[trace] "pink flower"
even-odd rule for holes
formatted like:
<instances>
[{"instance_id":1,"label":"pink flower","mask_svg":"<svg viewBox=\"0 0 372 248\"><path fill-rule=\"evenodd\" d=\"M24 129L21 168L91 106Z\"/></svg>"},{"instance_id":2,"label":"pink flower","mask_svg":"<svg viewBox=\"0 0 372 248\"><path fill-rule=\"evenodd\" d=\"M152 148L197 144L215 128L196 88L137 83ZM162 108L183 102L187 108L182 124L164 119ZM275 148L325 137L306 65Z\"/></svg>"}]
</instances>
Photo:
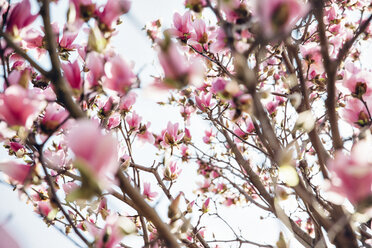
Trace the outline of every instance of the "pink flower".
<instances>
[{"instance_id":1,"label":"pink flower","mask_svg":"<svg viewBox=\"0 0 372 248\"><path fill-rule=\"evenodd\" d=\"M98 82L104 74L104 60L102 55L94 51L92 51L87 55L86 62L86 67L90 70L87 74L87 80L90 86L93 87L98 85Z\"/></svg>"},{"instance_id":2,"label":"pink flower","mask_svg":"<svg viewBox=\"0 0 372 248\"><path fill-rule=\"evenodd\" d=\"M32 15L30 11L31 9L31 5L29 1L30 0L24 0L12 7L8 16L7 23L6 31L11 33L14 35L18 35L21 30L29 25L36 19L38 15Z\"/></svg>"},{"instance_id":3,"label":"pink flower","mask_svg":"<svg viewBox=\"0 0 372 248\"><path fill-rule=\"evenodd\" d=\"M189 129L187 128L185 128L184 133L185 134L183 138L186 143L191 141L191 133Z\"/></svg>"},{"instance_id":4,"label":"pink flower","mask_svg":"<svg viewBox=\"0 0 372 248\"><path fill-rule=\"evenodd\" d=\"M88 170L99 179L103 178L108 174L115 174L118 168L118 145L116 140L109 134L103 134L101 129L93 122L89 120L79 120L70 130L66 138L68 145L74 153L77 159L83 162L83 164L86 168Z\"/></svg>"},{"instance_id":5,"label":"pink flower","mask_svg":"<svg viewBox=\"0 0 372 248\"><path fill-rule=\"evenodd\" d=\"M79 186L74 182L66 182L68 183L64 183L62 186L63 190L65 193L67 195L74 191L74 190L78 189Z\"/></svg>"},{"instance_id":6,"label":"pink flower","mask_svg":"<svg viewBox=\"0 0 372 248\"><path fill-rule=\"evenodd\" d=\"M205 202L203 203L202 208L203 209L201 209L203 213L207 213L209 210L210 198L207 198Z\"/></svg>"},{"instance_id":7,"label":"pink flower","mask_svg":"<svg viewBox=\"0 0 372 248\"><path fill-rule=\"evenodd\" d=\"M132 116L127 115L125 119L131 130L136 131L139 129L142 118L142 116L141 118L138 114L137 115L135 111L133 111Z\"/></svg>"},{"instance_id":8,"label":"pink flower","mask_svg":"<svg viewBox=\"0 0 372 248\"><path fill-rule=\"evenodd\" d=\"M347 76L345 80L344 81L344 85L347 87L354 97L360 98L362 97L371 96L372 94L372 82L371 77L372 79L372 73L364 72L366 71L362 71L358 73L354 73L349 76L349 74L347 74Z\"/></svg>"},{"instance_id":9,"label":"pink flower","mask_svg":"<svg viewBox=\"0 0 372 248\"><path fill-rule=\"evenodd\" d=\"M24 184L26 180L29 176L31 172L31 166L24 164L19 163L15 161L8 161L4 162L0 162L0 171L1 171L11 178L10 179L15 181L21 184Z\"/></svg>"},{"instance_id":10,"label":"pink flower","mask_svg":"<svg viewBox=\"0 0 372 248\"><path fill-rule=\"evenodd\" d=\"M370 141L362 140L355 144L352 149L350 155L346 155L341 151L336 152L334 159L329 161L328 164L329 168L332 173L332 185L331 190L341 195L347 197L354 205L365 199L372 194L372 162L370 154L372 154L372 145Z\"/></svg>"},{"instance_id":11,"label":"pink flower","mask_svg":"<svg viewBox=\"0 0 372 248\"><path fill-rule=\"evenodd\" d=\"M203 138L203 142L207 144L210 144L211 143L211 139L216 136L215 135L215 133L214 135L212 129L209 130L205 130L205 136Z\"/></svg>"},{"instance_id":12,"label":"pink flower","mask_svg":"<svg viewBox=\"0 0 372 248\"><path fill-rule=\"evenodd\" d=\"M167 128L164 133L163 136L163 140L161 143L162 146L165 147L173 146L178 144L182 139L184 135L184 133L178 133L179 129L178 131L179 124L177 123L173 124L170 122L168 122Z\"/></svg>"},{"instance_id":13,"label":"pink flower","mask_svg":"<svg viewBox=\"0 0 372 248\"><path fill-rule=\"evenodd\" d=\"M117 214L110 214L106 219L106 223L103 229L99 229L89 222L85 222L87 226L89 233L93 234L95 238L95 247L113 248L117 247L117 246L124 236L136 232L136 227L134 223L126 217L122 216L119 217Z\"/></svg>"},{"instance_id":14,"label":"pink flower","mask_svg":"<svg viewBox=\"0 0 372 248\"><path fill-rule=\"evenodd\" d=\"M221 8L225 14L226 15L226 19L228 22L232 22L234 23L242 16L240 15L244 13L244 9L246 12L244 3L241 7L241 1L239 0L227 0L229 1L225 1L221 2Z\"/></svg>"},{"instance_id":15,"label":"pink flower","mask_svg":"<svg viewBox=\"0 0 372 248\"><path fill-rule=\"evenodd\" d=\"M156 192L152 192L151 189L151 184L148 182L144 182L143 185L143 195L149 200L151 200L159 194Z\"/></svg>"},{"instance_id":16,"label":"pink flower","mask_svg":"<svg viewBox=\"0 0 372 248\"><path fill-rule=\"evenodd\" d=\"M305 15L309 9L309 5L304 3L300 0L262 0L257 2L257 15L261 23L264 35L268 37L272 37L274 35L282 33L282 32L287 33L293 28L297 21Z\"/></svg>"},{"instance_id":17,"label":"pink flower","mask_svg":"<svg viewBox=\"0 0 372 248\"><path fill-rule=\"evenodd\" d=\"M110 116L109 119L107 127L108 129L112 129L118 127L120 125L121 121L121 116L120 114L115 112L115 113Z\"/></svg>"},{"instance_id":18,"label":"pink flower","mask_svg":"<svg viewBox=\"0 0 372 248\"><path fill-rule=\"evenodd\" d=\"M72 88L73 89L77 90L81 90L83 82L81 75L80 68L77 60L76 59L74 63L67 62L69 63L63 64L61 64L62 69L64 73L64 75Z\"/></svg>"},{"instance_id":19,"label":"pink flower","mask_svg":"<svg viewBox=\"0 0 372 248\"><path fill-rule=\"evenodd\" d=\"M191 106L181 106L180 108L180 112L181 116L185 119L184 120L188 122L189 125L189 121L192 113L195 112L195 108Z\"/></svg>"},{"instance_id":20,"label":"pink flower","mask_svg":"<svg viewBox=\"0 0 372 248\"><path fill-rule=\"evenodd\" d=\"M176 37L182 41L182 42L186 43L190 36L191 29L193 29L191 18L191 14L188 10L187 12L185 12L183 16L176 12L173 16L173 23L175 28L172 28L169 30L170 34Z\"/></svg>"},{"instance_id":21,"label":"pink flower","mask_svg":"<svg viewBox=\"0 0 372 248\"><path fill-rule=\"evenodd\" d=\"M200 94L200 98L199 96L195 96L196 104L200 110L205 111L206 109L214 106L214 104L211 104L211 102L212 94L210 93L201 92Z\"/></svg>"},{"instance_id":22,"label":"pink flower","mask_svg":"<svg viewBox=\"0 0 372 248\"><path fill-rule=\"evenodd\" d=\"M196 12L201 12L203 8L207 6L207 4L206 0L185 0L185 4L184 2L185 7L190 9Z\"/></svg>"},{"instance_id":23,"label":"pink flower","mask_svg":"<svg viewBox=\"0 0 372 248\"><path fill-rule=\"evenodd\" d=\"M51 205L47 202L43 201L39 201L41 202L38 202L38 210L41 215L45 217L47 217L52 210L52 209Z\"/></svg>"},{"instance_id":24,"label":"pink flower","mask_svg":"<svg viewBox=\"0 0 372 248\"><path fill-rule=\"evenodd\" d=\"M26 150L25 146L17 142L10 142L9 144L10 148L17 157L22 158L26 151Z\"/></svg>"},{"instance_id":25,"label":"pink flower","mask_svg":"<svg viewBox=\"0 0 372 248\"><path fill-rule=\"evenodd\" d=\"M155 142L155 138L154 136L151 132L147 131L151 124L149 121L146 125L141 125L139 130L137 136L140 141L145 142L152 144L156 143Z\"/></svg>"},{"instance_id":26,"label":"pink flower","mask_svg":"<svg viewBox=\"0 0 372 248\"><path fill-rule=\"evenodd\" d=\"M213 42L210 46L210 51L214 53L222 52L226 50L227 48L227 37L223 29L224 28L218 28L218 29L216 32L216 41Z\"/></svg>"},{"instance_id":27,"label":"pink flower","mask_svg":"<svg viewBox=\"0 0 372 248\"><path fill-rule=\"evenodd\" d=\"M66 167L67 160L66 155L66 151L61 148L59 148L55 150L46 149L44 152L44 160L49 166L53 168L60 169Z\"/></svg>"},{"instance_id":28,"label":"pink flower","mask_svg":"<svg viewBox=\"0 0 372 248\"><path fill-rule=\"evenodd\" d=\"M93 1L89 0L70 0L70 4L72 2L74 9L75 16L72 17L73 21L77 23L74 23L75 26L76 24L76 28L80 27L82 23L82 21L77 19L83 19L84 21L88 21L94 14L96 9L96 5L91 2Z\"/></svg>"},{"instance_id":29,"label":"pink flower","mask_svg":"<svg viewBox=\"0 0 372 248\"><path fill-rule=\"evenodd\" d=\"M16 239L14 239L12 235L11 235L4 229L4 225L1 225L0 228L0 238L2 247L7 248L20 248L20 246L17 242Z\"/></svg>"},{"instance_id":30,"label":"pink flower","mask_svg":"<svg viewBox=\"0 0 372 248\"><path fill-rule=\"evenodd\" d=\"M254 130L255 129L252 121L250 118L246 118L242 125L238 126L235 127L233 132L238 136L244 139L246 139L249 133L252 133Z\"/></svg>"},{"instance_id":31,"label":"pink flower","mask_svg":"<svg viewBox=\"0 0 372 248\"><path fill-rule=\"evenodd\" d=\"M122 111L127 112L129 111L136 101L137 94L135 92L131 91L126 95L121 98L120 101L119 109Z\"/></svg>"},{"instance_id":32,"label":"pink flower","mask_svg":"<svg viewBox=\"0 0 372 248\"><path fill-rule=\"evenodd\" d=\"M115 57L110 58L108 62L104 65L105 76L104 84L103 85L112 90L117 91L121 95L125 95L130 89L136 80L136 75L132 71L132 70L125 60L118 55L114 56Z\"/></svg>"},{"instance_id":33,"label":"pink flower","mask_svg":"<svg viewBox=\"0 0 372 248\"><path fill-rule=\"evenodd\" d=\"M198 65L198 60L192 61L193 63L189 62L184 55L180 53L178 46L174 43L169 41L169 42L164 41L159 43L161 49L158 54L159 61L164 71L165 78L164 82L168 87L181 89L187 85L191 82L193 77L197 76L198 72L197 70L200 69L200 65Z\"/></svg>"},{"instance_id":34,"label":"pink flower","mask_svg":"<svg viewBox=\"0 0 372 248\"><path fill-rule=\"evenodd\" d=\"M59 105L55 103L48 105L45 111L45 113L41 123L41 129L46 133L48 133L55 130L63 121L67 121L66 120L69 115L69 112Z\"/></svg>"},{"instance_id":35,"label":"pink flower","mask_svg":"<svg viewBox=\"0 0 372 248\"><path fill-rule=\"evenodd\" d=\"M172 161L165 167L164 172L164 179L170 181L177 179L180 174L182 171L182 169L180 169L175 161Z\"/></svg>"},{"instance_id":36,"label":"pink flower","mask_svg":"<svg viewBox=\"0 0 372 248\"><path fill-rule=\"evenodd\" d=\"M62 37L59 41L59 46L60 50L65 51L71 51L78 47L78 45L74 45L73 43L78 35L80 33L76 32L70 31L66 29L65 30Z\"/></svg>"},{"instance_id":37,"label":"pink flower","mask_svg":"<svg viewBox=\"0 0 372 248\"><path fill-rule=\"evenodd\" d=\"M23 39L26 43L26 47L34 50L37 54L37 58L39 58L46 53L46 48L45 50L43 42L44 38L44 34L39 31L40 30L32 29L28 30L28 31Z\"/></svg>"},{"instance_id":38,"label":"pink flower","mask_svg":"<svg viewBox=\"0 0 372 248\"><path fill-rule=\"evenodd\" d=\"M41 101L37 100L30 92L18 85L12 85L6 89L4 93L0 94L0 119L4 120L10 126L23 126L29 129L32 125L34 120L40 112L44 105Z\"/></svg>"},{"instance_id":39,"label":"pink flower","mask_svg":"<svg viewBox=\"0 0 372 248\"><path fill-rule=\"evenodd\" d=\"M127 0L108 0L102 12L98 13L98 17L101 23L105 24L108 30L109 29L110 30L113 23L114 22L119 18L119 16L128 12L130 8L131 4L131 2Z\"/></svg>"},{"instance_id":40,"label":"pink flower","mask_svg":"<svg viewBox=\"0 0 372 248\"><path fill-rule=\"evenodd\" d=\"M278 106L278 103L273 101L271 101L266 104L266 108L270 115L271 115L275 114Z\"/></svg>"},{"instance_id":41,"label":"pink flower","mask_svg":"<svg viewBox=\"0 0 372 248\"><path fill-rule=\"evenodd\" d=\"M208 34L207 29L205 22L201 19L197 19L197 20L193 22L193 25L195 32L192 33L189 42L190 46L191 45L199 52L203 52L204 50L208 50L208 44L207 44L210 38Z\"/></svg>"},{"instance_id":42,"label":"pink flower","mask_svg":"<svg viewBox=\"0 0 372 248\"><path fill-rule=\"evenodd\" d=\"M345 108L341 110L341 117L348 122L354 126L359 128L367 125L371 123L371 120L367 109L359 98L348 98L350 99L346 101L346 104ZM372 97L369 97L364 99L371 114L372 106Z\"/></svg>"},{"instance_id":43,"label":"pink flower","mask_svg":"<svg viewBox=\"0 0 372 248\"><path fill-rule=\"evenodd\" d=\"M306 43L305 45L300 47L300 51L304 59L305 64L310 67L309 72L309 79L313 79L316 75L321 74L324 72L322 60L322 56L320 50L320 48L318 44L314 42L309 42L311 43Z\"/></svg>"}]
</instances>

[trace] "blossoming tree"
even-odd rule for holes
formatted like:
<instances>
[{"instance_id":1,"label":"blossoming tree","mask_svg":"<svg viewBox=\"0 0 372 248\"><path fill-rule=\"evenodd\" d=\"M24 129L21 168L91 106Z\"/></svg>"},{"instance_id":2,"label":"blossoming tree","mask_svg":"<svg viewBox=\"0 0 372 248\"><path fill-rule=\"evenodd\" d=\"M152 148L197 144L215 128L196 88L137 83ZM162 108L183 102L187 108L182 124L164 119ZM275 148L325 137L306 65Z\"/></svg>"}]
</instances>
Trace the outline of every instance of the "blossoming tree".
<instances>
[{"instance_id":1,"label":"blossoming tree","mask_svg":"<svg viewBox=\"0 0 372 248\"><path fill-rule=\"evenodd\" d=\"M372 72L361 58L366 45L371 44L372 28L371 1L279 0L185 0L185 9L175 13L171 27L163 27L158 19L150 23L144 29L152 43L163 71L150 84L151 89L170 92L169 101L161 103L177 107L185 123L175 123L171 118L160 134L151 130L151 120L145 120L135 108L136 93L143 88L133 66L109 43L131 6L129 0L110 0L102 4L91 0L70 0L65 24L51 23L50 6L59 2L46 0L33 1L38 11L32 14L30 0L14 1L0 0L1 8L0 52L2 72L0 102L0 140L9 154L10 160L0 162L0 169L8 182L30 203L47 224L61 228L78 243L86 247L128 247L126 237L134 234L141 238L135 247L241 247L246 245L262 247L326 247L330 244L340 247L370 247L372 236L370 225L372 198ZM222 205L232 208L251 206L278 220L286 227L273 244L254 242L236 230L249 223L226 222L218 212ZM137 164L133 154L134 144L140 142L153 145L158 153L152 158L153 164ZM225 239L209 233L208 216L215 216L225 222L221 227L233 233L233 238ZM193 168L191 164L198 166L192 173L204 180L198 186L192 177L187 180L198 189L189 193L186 185L176 188L178 176ZM203 138L192 135L193 119L197 115L209 126ZM6 247L16 247L16 242L0 228ZM158 199L166 202L167 208L153 208ZM115 199L121 203L119 209L110 203ZM289 211L288 198L296 204Z\"/></svg>"}]
</instances>

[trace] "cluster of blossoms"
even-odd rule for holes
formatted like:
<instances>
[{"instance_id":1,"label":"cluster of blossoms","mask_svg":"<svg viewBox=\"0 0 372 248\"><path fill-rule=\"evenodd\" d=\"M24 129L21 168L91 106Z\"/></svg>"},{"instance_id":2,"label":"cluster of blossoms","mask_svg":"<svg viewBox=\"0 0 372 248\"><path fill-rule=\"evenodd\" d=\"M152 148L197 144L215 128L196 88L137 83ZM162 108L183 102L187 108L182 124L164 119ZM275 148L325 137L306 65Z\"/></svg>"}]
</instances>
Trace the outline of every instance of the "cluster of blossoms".
<instances>
[{"instance_id":1,"label":"cluster of blossoms","mask_svg":"<svg viewBox=\"0 0 372 248\"><path fill-rule=\"evenodd\" d=\"M252 242L249 237L235 232L243 223L230 223L220 215L219 208L235 209L249 205L258 209L262 215L278 217L304 247L322 246L325 239L339 247L355 247L368 244L372 238L364 219L371 218L372 176L372 115L372 70L360 66L363 47L372 38L371 17L365 14L371 7L369 1L338 1L334 2L291 0L186 0L184 14L174 13L172 26L163 28L158 20L146 25L145 30L153 44L163 73L156 75L152 86L173 92L165 104L178 108L181 123L170 116L166 126L157 132L137 108L140 83L132 63L116 52L110 41L115 38L121 16L129 11L132 2L125 0L109 0L102 4L89 0L69 0L66 23L50 23L49 6L63 4L58 2L23 0L13 4L0 0L0 57L3 70L0 90L0 140L11 159L0 162L0 171L6 175L5 180L26 196L46 223L64 227L67 236L72 230L87 247L126 247L127 236L136 233L136 243L148 247L222 247L228 243L239 245ZM207 224L214 218L221 220L234 234L232 238L220 239L214 235L214 227ZM149 165L138 164L137 154L150 157L147 147L157 150ZM287 247L287 240L282 233L273 242L279 247ZM165 211L155 208L158 200L164 200L169 207ZM50 58L52 66L48 71L39 61ZM207 20L204 14L210 9L217 20ZM339 130L339 118L351 131ZM192 121L196 119L209 125L195 126ZM358 14L358 21L352 21L346 16ZM335 234L334 225L338 223L343 226ZM32 14L31 2L40 10ZM119 201L123 208L115 209L115 202ZM43 21L43 25L37 28L37 18ZM8 237L5 242L10 245L15 242ZM187 187L179 186L181 181L187 181ZM37 57L37 61L31 58L29 51ZM348 200L350 206L343 205Z\"/></svg>"}]
</instances>

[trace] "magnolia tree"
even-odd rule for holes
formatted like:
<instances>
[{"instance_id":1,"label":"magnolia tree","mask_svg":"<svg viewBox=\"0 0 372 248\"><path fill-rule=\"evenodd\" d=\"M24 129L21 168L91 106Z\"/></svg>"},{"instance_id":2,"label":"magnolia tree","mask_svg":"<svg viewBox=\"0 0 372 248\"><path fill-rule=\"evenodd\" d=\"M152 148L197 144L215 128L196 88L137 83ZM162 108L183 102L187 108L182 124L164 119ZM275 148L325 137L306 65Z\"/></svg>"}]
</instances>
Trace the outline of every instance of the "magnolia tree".
<instances>
[{"instance_id":1,"label":"magnolia tree","mask_svg":"<svg viewBox=\"0 0 372 248\"><path fill-rule=\"evenodd\" d=\"M144 120L134 104L141 87L139 76L131 63L110 44L131 5L128 0L109 0L103 3L92 0L70 0L65 23L51 23L51 7L59 1L1 1L0 51L2 72L0 102L0 140L9 154L9 160L0 162L3 179L17 190L22 199L28 202L47 224L63 230L76 244L85 247L129 247L126 239L136 237L136 247L301 247L371 247L372 237L370 226L372 199L372 143L371 139L372 109L372 72L363 56L364 48L372 43L371 4L369 0L308 0L187 0L184 4L185 9L174 13L172 26L163 27L158 19L146 25L144 29L152 43L162 69L152 82L143 82L153 91L166 91L170 98L161 104L177 107L184 123L176 123L171 119L161 132L152 131L149 120ZM272 232L274 243L251 241L240 229L249 223L224 220L222 212L247 206L261 210L265 218L277 218L283 225L282 233ZM135 144L151 144L157 151L147 164L137 164L133 149L143 149ZM233 234L228 238L211 233L208 219L211 215L222 220L220 228ZM203 137L192 136L196 115L208 126ZM15 241L0 227L5 247L18 247ZM179 176L187 172L189 185L177 185ZM165 208L156 208L160 200ZM37 12L31 11L31 6L37 6Z\"/></svg>"}]
</instances>

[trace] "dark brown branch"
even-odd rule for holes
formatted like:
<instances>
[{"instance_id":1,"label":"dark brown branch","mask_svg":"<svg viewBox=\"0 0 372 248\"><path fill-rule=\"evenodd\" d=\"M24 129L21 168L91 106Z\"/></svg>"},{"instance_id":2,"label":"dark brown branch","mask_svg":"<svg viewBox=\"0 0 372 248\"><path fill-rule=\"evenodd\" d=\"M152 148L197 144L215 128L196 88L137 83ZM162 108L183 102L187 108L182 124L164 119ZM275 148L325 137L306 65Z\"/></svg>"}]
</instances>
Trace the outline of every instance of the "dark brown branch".
<instances>
[{"instance_id":1,"label":"dark brown branch","mask_svg":"<svg viewBox=\"0 0 372 248\"><path fill-rule=\"evenodd\" d=\"M315 0L314 3L314 13L316 18L318 22L318 31L320 40L322 59L323 57L323 65L325 69L327 76L327 97L326 104L327 112L331 128L333 145L336 150L343 148L343 142L341 138L338 126L338 118L336 110L336 89L335 85L336 77L337 65L335 61L331 59L329 55L328 44L328 39L326 33L325 25L323 21L323 8L324 4L322 0Z\"/></svg>"},{"instance_id":2,"label":"dark brown branch","mask_svg":"<svg viewBox=\"0 0 372 248\"><path fill-rule=\"evenodd\" d=\"M52 67L51 71L47 73L48 77L51 81L54 87L54 90L57 96L58 101L64 104L65 108L69 111L72 117L77 118L84 118L85 116L84 112L81 109L74 101L72 97L72 93L71 89L67 84L64 78L62 77L60 63L56 49L55 36L51 25L49 5L49 0L42 0L42 5L40 11L43 19L45 34L46 45L50 56Z\"/></svg>"},{"instance_id":3,"label":"dark brown branch","mask_svg":"<svg viewBox=\"0 0 372 248\"><path fill-rule=\"evenodd\" d=\"M348 53L350 49L359 36L360 35L364 32L372 20L372 15L370 15L367 20L364 21L359 27L357 31L351 39L345 42L345 44L340 49L338 53L338 56L336 60L336 64L338 67L343 60L344 60Z\"/></svg>"},{"instance_id":4,"label":"dark brown branch","mask_svg":"<svg viewBox=\"0 0 372 248\"><path fill-rule=\"evenodd\" d=\"M120 188L123 192L123 194L126 194L132 199L136 209L140 213L144 216L154 224L159 234L165 241L169 247L173 247L175 248L180 247L175 236L171 232L169 226L162 221L154 209L147 204L143 198L141 194L137 189L133 187L127 177L119 170L116 175L120 183Z\"/></svg>"},{"instance_id":5,"label":"dark brown branch","mask_svg":"<svg viewBox=\"0 0 372 248\"><path fill-rule=\"evenodd\" d=\"M22 57L27 61L29 62L31 66L32 66L43 75L46 76L48 75L48 72L44 69L32 58L21 48L15 43L9 34L5 33L1 30L0 31L0 37L2 37L5 39L7 46L11 47L14 51L16 53Z\"/></svg>"},{"instance_id":6,"label":"dark brown branch","mask_svg":"<svg viewBox=\"0 0 372 248\"><path fill-rule=\"evenodd\" d=\"M326 163L329 158L330 157L328 153L325 149L320 139L316 129L316 122L314 127L308 134L311 142L318 156L320 168L322 172L324 178L329 178L328 171L326 167ZM310 110L311 108L309 101L309 96L304 75L302 68L302 63L298 55L298 48L291 44L287 44L287 46L295 60L297 65L297 72L300 84L300 89L304 105L300 105L305 107L305 110ZM291 64L290 62L287 63Z\"/></svg>"}]
</instances>

